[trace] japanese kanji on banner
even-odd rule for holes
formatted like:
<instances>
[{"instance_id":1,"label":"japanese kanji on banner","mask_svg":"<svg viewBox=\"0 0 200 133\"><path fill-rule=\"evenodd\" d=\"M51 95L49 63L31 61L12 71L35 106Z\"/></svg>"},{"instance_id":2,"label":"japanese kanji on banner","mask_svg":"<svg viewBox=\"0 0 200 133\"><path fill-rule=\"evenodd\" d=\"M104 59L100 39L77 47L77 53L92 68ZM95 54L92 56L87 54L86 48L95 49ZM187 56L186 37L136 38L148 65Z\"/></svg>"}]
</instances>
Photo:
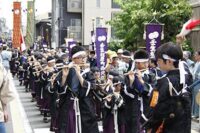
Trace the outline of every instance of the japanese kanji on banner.
<instances>
[{"instance_id":1,"label":"japanese kanji on banner","mask_svg":"<svg viewBox=\"0 0 200 133\"><path fill-rule=\"evenodd\" d=\"M105 54L108 48L107 43L107 28L101 27L97 27L96 30L96 40L95 44L96 48L97 64L97 65L100 70L101 74L101 78L104 78L105 77L105 73L106 59L106 54Z\"/></svg>"},{"instance_id":2,"label":"japanese kanji on banner","mask_svg":"<svg viewBox=\"0 0 200 133\"><path fill-rule=\"evenodd\" d=\"M151 58L155 58L155 53L156 49L160 46L163 34L162 31L163 33L163 25L159 24L151 23L147 23L149 24L146 24L146 48L149 53L149 55Z\"/></svg>"}]
</instances>

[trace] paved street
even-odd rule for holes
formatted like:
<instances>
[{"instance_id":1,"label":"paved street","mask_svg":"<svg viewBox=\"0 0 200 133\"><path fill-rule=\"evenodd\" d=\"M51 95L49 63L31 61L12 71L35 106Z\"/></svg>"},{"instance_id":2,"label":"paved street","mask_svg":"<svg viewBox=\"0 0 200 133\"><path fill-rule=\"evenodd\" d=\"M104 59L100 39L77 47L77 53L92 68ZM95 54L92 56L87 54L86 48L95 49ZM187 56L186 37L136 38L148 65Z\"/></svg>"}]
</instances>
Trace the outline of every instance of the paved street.
<instances>
[{"instance_id":1,"label":"paved street","mask_svg":"<svg viewBox=\"0 0 200 133\"><path fill-rule=\"evenodd\" d=\"M38 109L38 107L36 107L36 103L35 102L31 102L31 95L30 93L26 93L25 90L24 86L19 86L19 84L18 80L14 79L16 87L16 95L19 96L19 100L17 97L10 105L10 112L12 116L11 120L8 122L7 127L7 132L10 133L50 133L49 128L50 123L45 123L43 122L43 118Z\"/></svg>"},{"instance_id":2,"label":"paved street","mask_svg":"<svg viewBox=\"0 0 200 133\"><path fill-rule=\"evenodd\" d=\"M12 117L7 124L7 133L51 133L49 130L49 124L51 123L44 123L42 120L43 117L42 116L38 110L38 109L35 102L31 102L31 94L25 92L25 88L23 86L19 86L19 84L18 80L14 79L16 87L16 94L17 98L10 104L10 114ZM198 127L198 123L194 122L192 122L192 133L199 133L198 130L199 126Z\"/></svg>"}]
</instances>

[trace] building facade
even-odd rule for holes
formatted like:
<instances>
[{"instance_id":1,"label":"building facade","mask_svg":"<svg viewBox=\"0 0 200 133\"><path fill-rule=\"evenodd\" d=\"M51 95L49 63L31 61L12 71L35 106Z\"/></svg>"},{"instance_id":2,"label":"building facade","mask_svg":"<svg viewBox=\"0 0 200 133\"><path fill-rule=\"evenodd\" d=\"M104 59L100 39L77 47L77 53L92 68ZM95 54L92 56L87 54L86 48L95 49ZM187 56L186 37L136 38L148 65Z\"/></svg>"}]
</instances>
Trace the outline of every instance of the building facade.
<instances>
[{"instance_id":1,"label":"building facade","mask_svg":"<svg viewBox=\"0 0 200 133\"><path fill-rule=\"evenodd\" d=\"M6 25L6 19L4 18L0 18L0 38L5 39L6 39L11 36L8 36L11 34L10 31L9 31L7 26Z\"/></svg>"},{"instance_id":2,"label":"building facade","mask_svg":"<svg viewBox=\"0 0 200 133\"><path fill-rule=\"evenodd\" d=\"M64 44L65 42L64 38L72 38L77 41L82 45L90 45L92 42L91 36L91 32L94 31L95 32L96 27L104 27L108 28L108 42L111 37L111 26L105 23L109 21L112 19L113 13L120 11L120 9L118 5L114 3L114 0L62 0L62 2L60 2L60 10L61 10L59 19L58 20L60 21L59 26L61 31L60 32L60 36L61 42L58 44Z\"/></svg>"},{"instance_id":3,"label":"building facade","mask_svg":"<svg viewBox=\"0 0 200 133\"><path fill-rule=\"evenodd\" d=\"M37 16L35 24L35 32L37 41L41 41L40 39L43 39L47 44L48 47L52 47L51 40L52 36L51 32L52 28L51 25L52 27L51 20L51 13L46 13L44 14L43 14L39 16ZM37 38L41 38L39 39Z\"/></svg>"}]
</instances>

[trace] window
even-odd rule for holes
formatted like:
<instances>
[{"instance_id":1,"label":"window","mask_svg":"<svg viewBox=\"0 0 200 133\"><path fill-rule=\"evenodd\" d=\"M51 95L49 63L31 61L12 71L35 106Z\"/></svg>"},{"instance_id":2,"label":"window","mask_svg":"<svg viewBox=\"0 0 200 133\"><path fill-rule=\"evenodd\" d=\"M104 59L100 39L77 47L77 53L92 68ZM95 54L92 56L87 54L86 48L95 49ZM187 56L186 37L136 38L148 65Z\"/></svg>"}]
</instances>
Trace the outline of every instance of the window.
<instances>
[{"instance_id":1,"label":"window","mask_svg":"<svg viewBox=\"0 0 200 133\"><path fill-rule=\"evenodd\" d=\"M81 8L81 3L78 1L74 1L72 2L71 3L71 8L78 8L76 9Z\"/></svg>"},{"instance_id":2,"label":"window","mask_svg":"<svg viewBox=\"0 0 200 133\"><path fill-rule=\"evenodd\" d=\"M66 0L68 1L67 4L68 8L67 6L67 11L70 12L81 12L82 10L82 0Z\"/></svg>"},{"instance_id":3,"label":"window","mask_svg":"<svg viewBox=\"0 0 200 133\"><path fill-rule=\"evenodd\" d=\"M102 18L98 17L96 19L96 27L101 27L101 19Z\"/></svg>"},{"instance_id":4,"label":"window","mask_svg":"<svg viewBox=\"0 0 200 133\"><path fill-rule=\"evenodd\" d=\"M100 0L96 0L96 6L100 8Z\"/></svg>"},{"instance_id":5,"label":"window","mask_svg":"<svg viewBox=\"0 0 200 133\"><path fill-rule=\"evenodd\" d=\"M71 19L71 24L70 22L71 26L81 26L81 19Z\"/></svg>"}]
</instances>

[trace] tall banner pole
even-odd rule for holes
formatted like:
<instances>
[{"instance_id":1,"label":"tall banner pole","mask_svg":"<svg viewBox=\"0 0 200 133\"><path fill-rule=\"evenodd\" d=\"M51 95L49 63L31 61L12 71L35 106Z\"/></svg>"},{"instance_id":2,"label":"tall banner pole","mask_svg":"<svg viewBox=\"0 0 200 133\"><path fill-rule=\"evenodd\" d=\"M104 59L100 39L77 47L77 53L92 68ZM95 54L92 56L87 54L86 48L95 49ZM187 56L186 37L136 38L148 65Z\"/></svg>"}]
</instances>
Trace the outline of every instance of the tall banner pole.
<instances>
[{"instance_id":1,"label":"tall banner pole","mask_svg":"<svg viewBox=\"0 0 200 133\"><path fill-rule=\"evenodd\" d=\"M13 2L13 34L12 47L15 48L20 48L21 46L21 31L20 33L21 27L21 2Z\"/></svg>"},{"instance_id":2,"label":"tall banner pole","mask_svg":"<svg viewBox=\"0 0 200 133\"><path fill-rule=\"evenodd\" d=\"M96 49L97 65L97 67L100 69L101 75L102 80L105 76L105 72L106 60L106 54L105 54L108 48L107 39L107 28L101 27L97 27L96 30L96 39L95 43Z\"/></svg>"},{"instance_id":3,"label":"tall banner pole","mask_svg":"<svg viewBox=\"0 0 200 133\"><path fill-rule=\"evenodd\" d=\"M32 44L33 46L34 40L34 18L35 14L34 5L34 1L27 1L27 24L26 33L26 37L25 42L26 40L26 44L29 48Z\"/></svg>"}]
</instances>

